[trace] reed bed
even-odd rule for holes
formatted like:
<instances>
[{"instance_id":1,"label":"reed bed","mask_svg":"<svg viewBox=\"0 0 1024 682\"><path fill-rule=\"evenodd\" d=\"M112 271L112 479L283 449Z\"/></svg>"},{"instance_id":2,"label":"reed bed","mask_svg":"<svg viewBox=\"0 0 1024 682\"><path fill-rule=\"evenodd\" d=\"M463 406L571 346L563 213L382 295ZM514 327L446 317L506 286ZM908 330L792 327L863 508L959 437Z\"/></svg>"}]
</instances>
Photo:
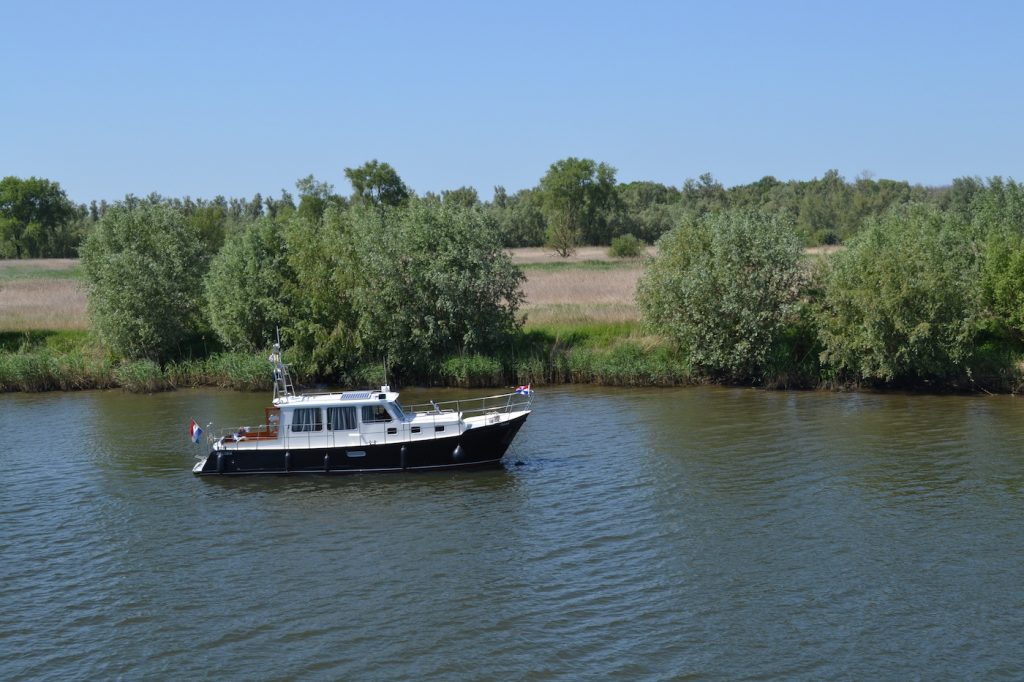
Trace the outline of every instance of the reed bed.
<instances>
[{"instance_id":1,"label":"reed bed","mask_svg":"<svg viewBox=\"0 0 1024 682\"><path fill-rule=\"evenodd\" d=\"M28 351L12 352L0 352L0 392L25 391L76 390L112 387L118 385L114 363L107 357L80 350L61 352L46 347Z\"/></svg>"},{"instance_id":2,"label":"reed bed","mask_svg":"<svg viewBox=\"0 0 1024 682\"><path fill-rule=\"evenodd\" d=\"M555 304L610 304L631 305L635 304L635 292L637 283L642 273L642 269L638 267L606 270L584 271L580 270L530 271L523 288L528 306L535 306Z\"/></svg>"},{"instance_id":3,"label":"reed bed","mask_svg":"<svg viewBox=\"0 0 1024 682\"><path fill-rule=\"evenodd\" d=\"M564 269L550 270L529 270L527 280L524 285L526 300L523 309L529 325L540 325L567 323L600 322L607 323L639 320L639 314L635 301L635 288L643 269L639 267L600 270Z\"/></svg>"},{"instance_id":4,"label":"reed bed","mask_svg":"<svg viewBox=\"0 0 1024 682\"><path fill-rule=\"evenodd\" d=\"M80 283L73 279L32 278L22 279L0 280L0 331L53 330L87 329L88 324L86 309L86 294Z\"/></svg>"},{"instance_id":5,"label":"reed bed","mask_svg":"<svg viewBox=\"0 0 1024 682\"><path fill-rule=\"evenodd\" d=\"M171 387L183 387L214 386L239 390L255 391L268 390L272 387L272 378L269 364L264 354L228 353L218 353L205 358L184 360L170 363L165 367L166 380Z\"/></svg>"}]
</instances>

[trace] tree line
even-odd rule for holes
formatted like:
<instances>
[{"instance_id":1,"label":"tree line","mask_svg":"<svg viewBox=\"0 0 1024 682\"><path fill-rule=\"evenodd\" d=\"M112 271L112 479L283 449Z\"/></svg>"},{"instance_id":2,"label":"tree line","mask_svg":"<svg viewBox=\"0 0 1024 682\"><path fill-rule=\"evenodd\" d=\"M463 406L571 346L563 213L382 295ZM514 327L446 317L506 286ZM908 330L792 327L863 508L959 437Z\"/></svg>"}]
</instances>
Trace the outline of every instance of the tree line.
<instances>
[{"instance_id":1,"label":"tree line","mask_svg":"<svg viewBox=\"0 0 1024 682\"><path fill-rule=\"evenodd\" d=\"M208 342L231 351L255 352L269 347L279 327L289 349L302 359L307 374L352 378L364 367L386 365L392 377L425 376L435 363L451 357L495 352L508 345L521 326L522 276L501 244L494 220L483 211L454 202L413 198L387 164L372 163L346 171L355 189L352 196L340 201L330 185L307 178L299 181L297 202L285 196L269 211L253 212L244 219L219 225L206 220L208 207L192 207L156 196L130 197L107 208L81 247L92 328L118 357L163 362L192 354Z\"/></svg>"},{"instance_id":2,"label":"tree line","mask_svg":"<svg viewBox=\"0 0 1024 682\"><path fill-rule=\"evenodd\" d=\"M739 207L681 222L659 241L658 254L639 284L637 299L647 323L672 338L700 376L731 382L805 386L862 384L886 386L1020 389L1024 336L1024 185L995 178L978 185L960 184L940 202L919 201L893 207L878 217L870 217L844 248L824 260L809 260L802 252L798 229L789 215Z\"/></svg>"},{"instance_id":3,"label":"tree line","mask_svg":"<svg viewBox=\"0 0 1024 682\"><path fill-rule=\"evenodd\" d=\"M333 186L310 176L297 181L295 193L282 189L278 196L256 194L251 198L174 198L151 194L144 199L168 204L180 210L196 226L212 246L218 249L224 238L256 220L297 211L307 217L321 216L328 206L372 205L397 206L411 198L482 210L496 223L500 244L506 247L546 246L566 256L580 245L607 245L617 237L628 235L652 244L678 222L729 209L752 209L778 214L790 220L803 246L846 243L868 219L882 215L892 206L923 202L961 210L985 184L980 178L958 178L947 187L925 187L902 181L873 179L867 173L849 182L833 169L810 181L780 181L769 175L753 183L726 188L709 173L675 186L645 181L618 183L615 167L588 159L568 158L554 162L536 186L511 193L501 186L495 187L492 200L482 201L476 189L467 186L418 197L389 164L374 160L344 172L353 190L349 195L336 194ZM74 257L92 228L111 207L106 201L74 204L57 182L43 178L4 177L0 182L0 258Z\"/></svg>"},{"instance_id":4,"label":"tree line","mask_svg":"<svg viewBox=\"0 0 1024 682\"><path fill-rule=\"evenodd\" d=\"M277 326L311 374L366 383L358 372L385 364L396 379L423 377L452 358L492 358L487 367L507 367L524 348L554 363L553 349L529 349L536 338L522 332L522 272L512 264L505 246L539 241L566 254L578 244L625 239L616 211L633 199L631 217L650 216L644 240L657 237L658 256L647 265L636 296L645 324L675 349L688 378L768 385L812 386L826 384L1009 386L1019 379L1024 336L1024 189L1012 180L960 178L941 191L865 178L849 184L833 172L809 183L761 182L725 190L707 174L677 190L650 183L615 184L613 167L587 160L565 159L552 165L537 187L510 197L498 188L492 202L481 202L472 187L418 197L389 164L373 161L344 171L353 189L347 196L311 176L298 180L295 192L243 201L127 197L92 216L79 250L89 290L89 311L94 331L118 357L163 361L207 353L206 345L249 353L268 347ZM808 259L802 252L807 242L844 243L846 247L825 260ZM31 255L27 245L58 244L35 227L19 232L21 256ZM816 217L830 215L825 239L813 238ZM32 179L36 190L60 195L57 183ZM526 222L515 222L527 203L537 213ZM55 201L34 203L57 216ZM44 226L43 212L27 222Z\"/></svg>"}]
</instances>

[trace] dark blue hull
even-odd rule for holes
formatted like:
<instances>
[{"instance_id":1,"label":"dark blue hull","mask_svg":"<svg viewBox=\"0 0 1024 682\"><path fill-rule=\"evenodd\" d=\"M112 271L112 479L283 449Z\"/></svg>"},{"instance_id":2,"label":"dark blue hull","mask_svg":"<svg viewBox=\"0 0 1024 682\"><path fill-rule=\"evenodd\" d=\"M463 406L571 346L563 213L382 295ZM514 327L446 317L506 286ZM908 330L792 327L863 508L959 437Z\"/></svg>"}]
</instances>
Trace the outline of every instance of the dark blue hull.
<instances>
[{"instance_id":1,"label":"dark blue hull","mask_svg":"<svg viewBox=\"0 0 1024 682\"><path fill-rule=\"evenodd\" d=\"M193 471L199 475L310 473L333 474L437 470L497 466L529 414L525 414L507 422L471 429L458 436L341 448L231 450L211 451L201 467Z\"/></svg>"}]
</instances>

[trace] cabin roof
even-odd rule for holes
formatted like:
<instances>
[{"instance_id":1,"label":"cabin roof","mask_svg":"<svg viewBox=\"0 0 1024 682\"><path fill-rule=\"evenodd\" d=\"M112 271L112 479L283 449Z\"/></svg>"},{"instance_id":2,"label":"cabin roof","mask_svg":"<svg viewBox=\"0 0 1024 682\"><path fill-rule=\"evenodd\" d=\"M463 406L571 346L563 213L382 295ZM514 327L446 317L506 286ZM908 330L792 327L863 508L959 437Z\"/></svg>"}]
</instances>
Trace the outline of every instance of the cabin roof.
<instances>
[{"instance_id":1,"label":"cabin roof","mask_svg":"<svg viewBox=\"0 0 1024 682\"><path fill-rule=\"evenodd\" d=\"M285 396L274 399L274 404L278 406L293 405L316 405L321 406L371 404L385 402L398 402L399 393L391 391L363 390L365 391L349 391L337 393L323 393Z\"/></svg>"}]
</instances>

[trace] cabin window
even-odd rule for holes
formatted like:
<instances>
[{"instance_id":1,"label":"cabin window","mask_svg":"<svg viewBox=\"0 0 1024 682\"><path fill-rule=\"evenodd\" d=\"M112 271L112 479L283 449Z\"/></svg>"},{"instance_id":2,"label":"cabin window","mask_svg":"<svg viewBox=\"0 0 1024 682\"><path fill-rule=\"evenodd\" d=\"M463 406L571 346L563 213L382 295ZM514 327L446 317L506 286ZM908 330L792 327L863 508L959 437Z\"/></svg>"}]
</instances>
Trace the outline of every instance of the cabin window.
<instances>
[{"instance_id":1,"label":"cabin window","mask_svg":"<svg viewBox=\"0 0 1024 682\"><path fill-rule=\"evenodd\" d=\"M382 423L389 422L393 419L390 414L384 406L379 405L370 405L362 406L362 419L363 423Z\"/></svg>"},{"instance_id":2,"label":"cabin window","mask_svg":"<svg viewBox=\"0 0 1024 682\"><path fill-rule=\"evenodd\" d=\"M357 429L357 412L354 406L349 407L337 407L327 408L327 429L334 431L342 430L344 431Z\"/></svg>"},{"instance_id":3,"label":"cabin window","mask_svg":"<svg viewBox=\"0 0 1024 682\"><path fill-rule=\"evenodd\" d=\"M405 421L406 417L402 409L397 403L393 402L389 402L388 405L390 409L388 410L400 421Z\"/></svg>"},{"instance_id":4,"label":"cabin window","mask_svg":"<svg viewBox=\"0 0 1024 682\"><path fill-rule=\"evenodd\" d=\"M293 411L291 426L291 432L302 432L321 431L323 427L321 419L321 412L319 408L300 408Z\"/></svg>"}]
</instances>

